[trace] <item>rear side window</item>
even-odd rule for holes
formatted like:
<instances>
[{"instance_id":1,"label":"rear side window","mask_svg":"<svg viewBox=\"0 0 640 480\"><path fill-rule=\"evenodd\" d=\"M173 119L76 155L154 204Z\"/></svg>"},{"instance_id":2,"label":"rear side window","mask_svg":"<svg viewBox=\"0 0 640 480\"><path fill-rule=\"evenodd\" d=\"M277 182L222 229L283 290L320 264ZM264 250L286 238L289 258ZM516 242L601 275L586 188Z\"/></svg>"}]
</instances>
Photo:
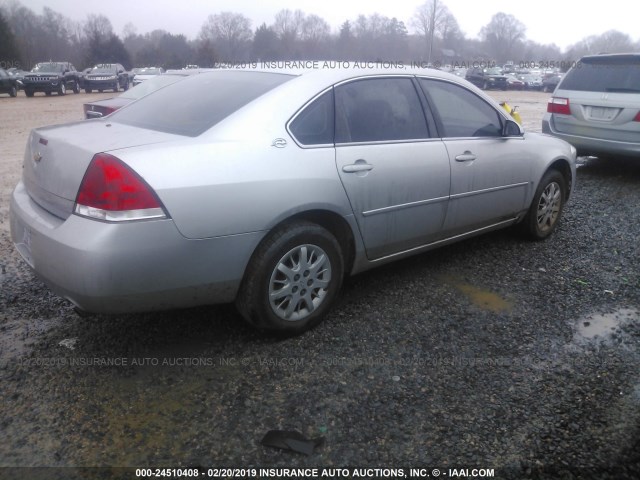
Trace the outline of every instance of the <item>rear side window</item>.
<instances>
[{"instance_id":1,"label":"rear side window","mask_svg":"<svg viewBox=\"0 0 640 480\"><path fill-rule=\"evenodd\" d=\"M565 90L622 93L640 93L640 56L607 57L583 58L577 66L570 70L562 81L559 88Z\"/></svg>"},{"instance_id":2,"label":"rear side window","mask_svg":"<svg viewBox=\"0 0 640 480\"><path fill-rule=\"evenodd\" d=\"M502 124L500 120L500 116L493 107L475 94L465 88L448 82L425 79L420 79L420 83L427 96L432 103L440 120L443 131L441 136L451 138L484 137L497 137L502 136Z\"/></svg>"},{"instance_id":3,"label":"rear side window","mask_svg":"<svg viewBox=\"0 0 640 480\"><path fill-rule=\"evenodd\" d=\"M218 72L202 73L165 87L116 112L110 116L110 121L147 129L194 137L200 135L214 125L252 101L276 87L293 78L295 76L272 73L224 70Z\"/></svg>"},{"instance_id":4,"label":"rear side window","mask_svg":"<svg viewBox=\"0 0 640 480\"><path fill-rule=\"evenodd\" d=\"M301 111L290 124L290 132L296 139L300 143L304 145L325 145L334 143L334 103L333 90L331 89L312 102Z\"/></svg>"},{"instance_id":5,"label":"rear side window","mask_svg":"<svg viewBox=\"0 0 640 480\"><path fill-rule=\"evenodd\" d=\"M418 95L410 78L376 78L355 81L336 87L335 91L336 101L336 143L387 141L398 141L414 139L423 139L429 137L426 121Z\"/></svg>"}]
</instances>

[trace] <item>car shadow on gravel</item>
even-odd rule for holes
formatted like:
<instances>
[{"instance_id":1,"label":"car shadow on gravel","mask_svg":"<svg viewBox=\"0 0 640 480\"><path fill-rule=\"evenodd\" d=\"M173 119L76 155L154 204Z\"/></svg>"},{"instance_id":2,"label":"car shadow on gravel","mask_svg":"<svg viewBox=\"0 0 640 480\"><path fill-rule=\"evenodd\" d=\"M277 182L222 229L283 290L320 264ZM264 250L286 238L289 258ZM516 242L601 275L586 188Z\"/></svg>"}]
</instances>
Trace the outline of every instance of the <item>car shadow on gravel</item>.
<instances>
[{"instance_id":1,"label":"car shadow on gravel","mask_svg":"<svg viewBox=\"0 0 640 480\"><path fill-rule=\"evenodd\" d=\"M578 180L581 175L592 175L604 178L615 178L625 183L636 183L640 181L640 159L607 157L600 158L592 157L579 157Z\"/></svg>"}]
</instances>

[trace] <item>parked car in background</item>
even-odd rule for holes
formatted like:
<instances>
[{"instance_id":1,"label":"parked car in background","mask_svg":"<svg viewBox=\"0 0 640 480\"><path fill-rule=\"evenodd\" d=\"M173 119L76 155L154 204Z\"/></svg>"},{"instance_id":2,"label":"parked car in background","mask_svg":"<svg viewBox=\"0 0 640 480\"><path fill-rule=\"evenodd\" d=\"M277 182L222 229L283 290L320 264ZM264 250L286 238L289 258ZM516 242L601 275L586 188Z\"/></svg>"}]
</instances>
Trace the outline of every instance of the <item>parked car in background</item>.
<instances>
[{"instance_id":1,"label":"parked car in background","mask_svg":"<svg viewBox=\"0 0 640 480\"><path fill-rule=\"evenodd\" d=\"M520 75L518 78L524 83L525 90L542 90L543 83L542 76L536 73L528 73Z\"/></svg>"},{"instance_id":2,"label":"parked car in background","mask_svg":"<svg viewBox=\"0 0 640 480\"><path fill-rule=\"evenodd\" d=\"M65 95L68 90L72 90L75 94L80 92L80 75L72 64L68 62L43 62L37 64L29 73L25 74L22 80L24 90L27 97L33 97L36 92L43 92L48 96L55 92L59 95Z\"/></svg>"},{"instance_id":3,"label":"parked car in background","mask_svg":"<svg viewBox=\"0 0 640 480\"><path fill-rule=\"evenodd\" d=\"M563 77L563 74L560 73L556 74L546 75L542 82L542 89L544 92L551 93L553 92Z\"/></svg>"},{"instance_id":4,"label":"parked car in background","mask_svg":"<svg viewBox=\"0 0 640 480\"><path fill-rule=\"evenodd\" d=\"M580 154L600 156L616 155L640 158L640 54L606 54L585 57L561 79L548 103L547 112L543 117L542 128L544 132L565 140L575 146Z\"/></svg>"},{"instance_id":5,"label":"parked car in background","mask_svg":"<svg viewBox=\"0 0 640 480\"><path fill-rule=\"evenodd\" d=\"M9 75L17 80L18 91L19 90L23 88L23 81L24 77L28 72L25 71L14 67L7 69L6 71Z\"/></svg>"},{"instance_id":6,"label":"parked car in background","mask_svg":"<svg viewBox=\"0 0 640 480\"><path fill-rule=\"evenodd\" d=\"M524 81L519 79L515 74L508 74L506 75L507 81L507 88L510 90L524 90L525 86L525 85Z\"/></svg>"},{"instance_id":7,"label":"parked car in background","mask_svg":"<svg viewBox=\"0 0 640 480\"><path fill-rule=\"evenodd\" d=\"M0 67L0 94L8 94L12 97L16 97L19 88L18 81L15 77L11 76L7 71Z\"/></svg>"},{"instance_id":8,"label":"parked car in background","mask_svg":"<svg viewBox=\"0 0 640 480\"><path fill-rule=\"evenodd\" d=\"M456 67L451 70L451 73L461 78L465 78L467 72L467 68L460 67Z\"/></svg>"},{"instance_id":9,"label":"parked car in background","mask_svg":"<svg viewBox=\"0 0 640 480\"><path fill-rule=\"evenodd\" d=\"M467 70L465 77L468 81L480 88L487 90L491 89L498 90L507 90L508 87L507 78L502 72L500 68L496 67L485 68L479 67L472 67Z\"/></svg>"},{"instance_id":10,"label":"parked car in background","mask_svg":"<svg viewBox=\"0 0 640 480\"><path fill-rule=\"evenodd\" d=\"M91 93L94 89L101 93L105 90L112 90L116 93L121 88L126 91L129 87L129 81L128 74L120 63L114 64L97 64L89 73L84 76L84 88L86 93Z\"/></svg>"},{"instance_id":11,"label":"parked car in background","mask_svg":"<svg viewBox=\"0 0 640 480\"><path fill-rule=\"evenodd\" d=\"M130 89L124 93L118 96L113 98L86 103L83 106L85 117L86 119L99 118L108 115L122 107L155 91L166 86L181 80L190 75L190 72L197 73L194 69L191 71L180 71L173 73L169 73L152 78Z\"/></svg>"},{"instance_id":12,"label":"parked car in background","mask_svg":"<svg viewBox=\"0 0 640 480\"><path fill-rule=\"evenodd\" d=\"M79 74L79 80L80 88L84 90L85 86L84 81L86 76L91 72L92 68L93 67L88 67L78 72Z\"/></svg>"},{"instance_id":13,"label":"parked car in background","mask_svg":"<svg viewBox=\"0 0 640 480\"><path fill-rule=\"evenodd\" d=\"M144 67L146 68L136 69L137 71L133 77L132 82L134 86L138 85L144 81L148 80L156 76L161 75L165 73L164 69L160 67Z\"/></svg>"},{"instance_id":14,"label":"parked car in background","mask_svg":"<svg viewBox=\"0 0 640 480\"><path fill-rule=\"evenodd\" d=\"M493 99L458 77L432 69L343 69L282 72L223 70L194 75L161 89L102 119L32 130L26 148L22 179L12 194L10 212L11 238L24 259L52 289L86 311L109 313L163 309L234 301L244 318L256 327L296 334L319 324L336 299L345 276L466 238L519 223L531 238L541 240L553 234L575 181L575 148L548 135L524 132Z\"/></svg>"},{"instance_id":15,"label":"parked car in background","mask_svg":"<svg viewBox=\"0 0 640 480\"><path fill-rule=\"evenodd\" d=\"M513 62L508 62L502 66L502 73L505 74L515 73L516 72L516 68Z\"/></svg>"}]
</instances>

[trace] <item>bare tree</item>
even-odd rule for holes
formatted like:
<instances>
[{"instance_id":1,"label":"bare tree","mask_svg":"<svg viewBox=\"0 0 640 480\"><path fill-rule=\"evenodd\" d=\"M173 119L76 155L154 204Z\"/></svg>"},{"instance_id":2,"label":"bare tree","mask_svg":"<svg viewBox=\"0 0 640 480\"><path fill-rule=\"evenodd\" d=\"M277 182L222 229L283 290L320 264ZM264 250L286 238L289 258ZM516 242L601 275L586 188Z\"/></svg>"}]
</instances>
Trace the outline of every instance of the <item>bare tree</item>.
<instances>
[{"instance_id":1,"label":"bare tree","mask_svg":"<svg viewBox=\"0 0 640 480\"><path fill-rule=\"evenodd\" d=\"M455 20L446 5L440 0L428 0L417 8L411 20L411 24L418 32L424 36L428 51L427 61L431 62L433 53L434 41L435 36L442 33L444 27L445 30L451 26L451 19Z\"/></svg>"},{"instance_id":2,"label":"bare tree","mask_svg":"<svg viewBox=\"0 0 640 480\"><path fill-rule=\"evenodd\" d=\"M327 41L330 36L330 26L324 19L314 14L306 16L302 23L300 37L304 45L305 58L318 58L321 53L322 45Z\"/></svg>"},{"instance_id":3,"label":"bare tree","mask_svg":"<svg viewBox=\"0 0 640 480\"><path fill-rule=\"evenodd\" d=\"M248 42L252 39L251 21L242 14L230 12L224 12L214 15L210 15L201 29L200 38L203 40L208 39L218 46L219 53L224 61L235 61L240 60L242 51L248 52Z\"/></svg>"},{"instance_id":4,"label":"bare tree","mask_svg":"<svg viewBox=\"0 0 640 480\"><path fill-rule=\"evenodd\" d=\"M41 26L39 38L39 43L42 55L47 59L51 59L55 60L61 54L67 55L70 51L70 42L72 26L70 21L61 14L54 11L48 7L44 7L40 23Z\"/></svg>"},{"instance_id":5,"label":"bare tree","mask_svg":"<svg viewBox=\"0 0 640 480\"><path fill-rule=\"evenodd\" d=\"M493 16L490 22L480 30L480 36L486 43L495 60L500 61L510 60L516 46L525 39L526 26L512 15L499 12Z\"/></svg>"},{"instance_id":6,"label":"bare tree","mask_svg":"<svg viewBox=\"0 0 640 480\"><path fill-rule=\"evenodd\" d=\"M0 10L0 68L10 68L14 67L18 68L21 66L19 60L19 51L15 37L10 27L8 22L5 18L1 9Z\"/></svg>"},{"instance_id":7,"label":"bare tree","mask_svg":"<svg viewBox=\"0 0 640 480\"><path fill-rule=\"evenodd\" d=\"M637 47L628 35L616 30L610 30L600 35L593 35L585 38L568 48L567 53L568 57L576 60L585 55L604 53L623 53L636 51Z\"/></svg>"},{"instance_id":8,"label":"bare tree","mask_svg":"<svg viewBox=\"0 0 640 480\"><path fill-rule=\"evenodd\" d=\"M90 40L107 41L113 33L113 28L109 19L103 15L90 14L85 22L83 30L86 37Z\"/></svg>"},{"instance_id":9,"label":"bare tree","mask_svg":"<svg viewBox=\"0 0 640 480\"><path fill-rule=\"evenodd\" d=\"M35 63L41 59L38 40L36 34L40 27L40 22L38 17L33 11L14 0L5 6L5 16L14 35L20 54L20 67L26 69L30 69Z\"/></svg>"},{"instance_id":10,"label":"bare tree","mask_svg":"<svg viewBox=\"0 0 640 480\"><path fill-rule=\"evenodd\" d=\"M277 13L274 20L273 29L279 37L281 45L280 48L285 58L291 58L296 56L294 52L298 49L298 42L300 38L303 23L306 15L300 10L292 11L284 8Z\"/></svg>"},{"instance_id":11,"label":"bare tree","mask_svg":"<svg viewBox=\"0 0 640 480\"><path fill-rule=\"evenodd\" d=\"M137 28L132 22L128 22L123 28L122 34L122 38L125 39L129 37L136 36L137 34Z\"/></svg>"}]
</instances>

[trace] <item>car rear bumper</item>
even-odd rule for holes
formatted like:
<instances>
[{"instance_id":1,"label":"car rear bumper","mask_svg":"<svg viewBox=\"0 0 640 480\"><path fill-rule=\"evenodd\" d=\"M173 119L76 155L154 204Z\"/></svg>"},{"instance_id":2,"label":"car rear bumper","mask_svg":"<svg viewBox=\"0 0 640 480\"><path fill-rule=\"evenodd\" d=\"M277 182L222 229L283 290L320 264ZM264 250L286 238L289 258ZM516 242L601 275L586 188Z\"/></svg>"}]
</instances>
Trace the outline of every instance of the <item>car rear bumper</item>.
<instances>
[{"instance_id":1,"label":"car rear bumper","mask_svg":"<svg viewBox=\"0 0 640 480\"><path fill-rule=\"evenodd\" d=\"M262 232L197 240L187 239L180 234L172 220L129 222L119 224L101 222L72 215L65 221L52 215L32 201L21 181L12 194L10 220L12 241L24 259L54 292L69 300L82 310L98 313L119 313L157 310L229 302L235 299L246 266L253 251L263 236Z\"/></svg>"},{"instance_id":2,"label":"car rear bumper","mask_svg":"<svg viewBox=\"0 0 640 480\"><path fill-rule=\"evenodd\" d=\"M543 118L542 125L542 132L546 133L566 141L574 146L578 151L579 155L597 155L606 154L635 157L640 157L640 142L628 142L583 136L559 132L555 127L552 114L546 113Z\"/></svg>"}]
</instances>

